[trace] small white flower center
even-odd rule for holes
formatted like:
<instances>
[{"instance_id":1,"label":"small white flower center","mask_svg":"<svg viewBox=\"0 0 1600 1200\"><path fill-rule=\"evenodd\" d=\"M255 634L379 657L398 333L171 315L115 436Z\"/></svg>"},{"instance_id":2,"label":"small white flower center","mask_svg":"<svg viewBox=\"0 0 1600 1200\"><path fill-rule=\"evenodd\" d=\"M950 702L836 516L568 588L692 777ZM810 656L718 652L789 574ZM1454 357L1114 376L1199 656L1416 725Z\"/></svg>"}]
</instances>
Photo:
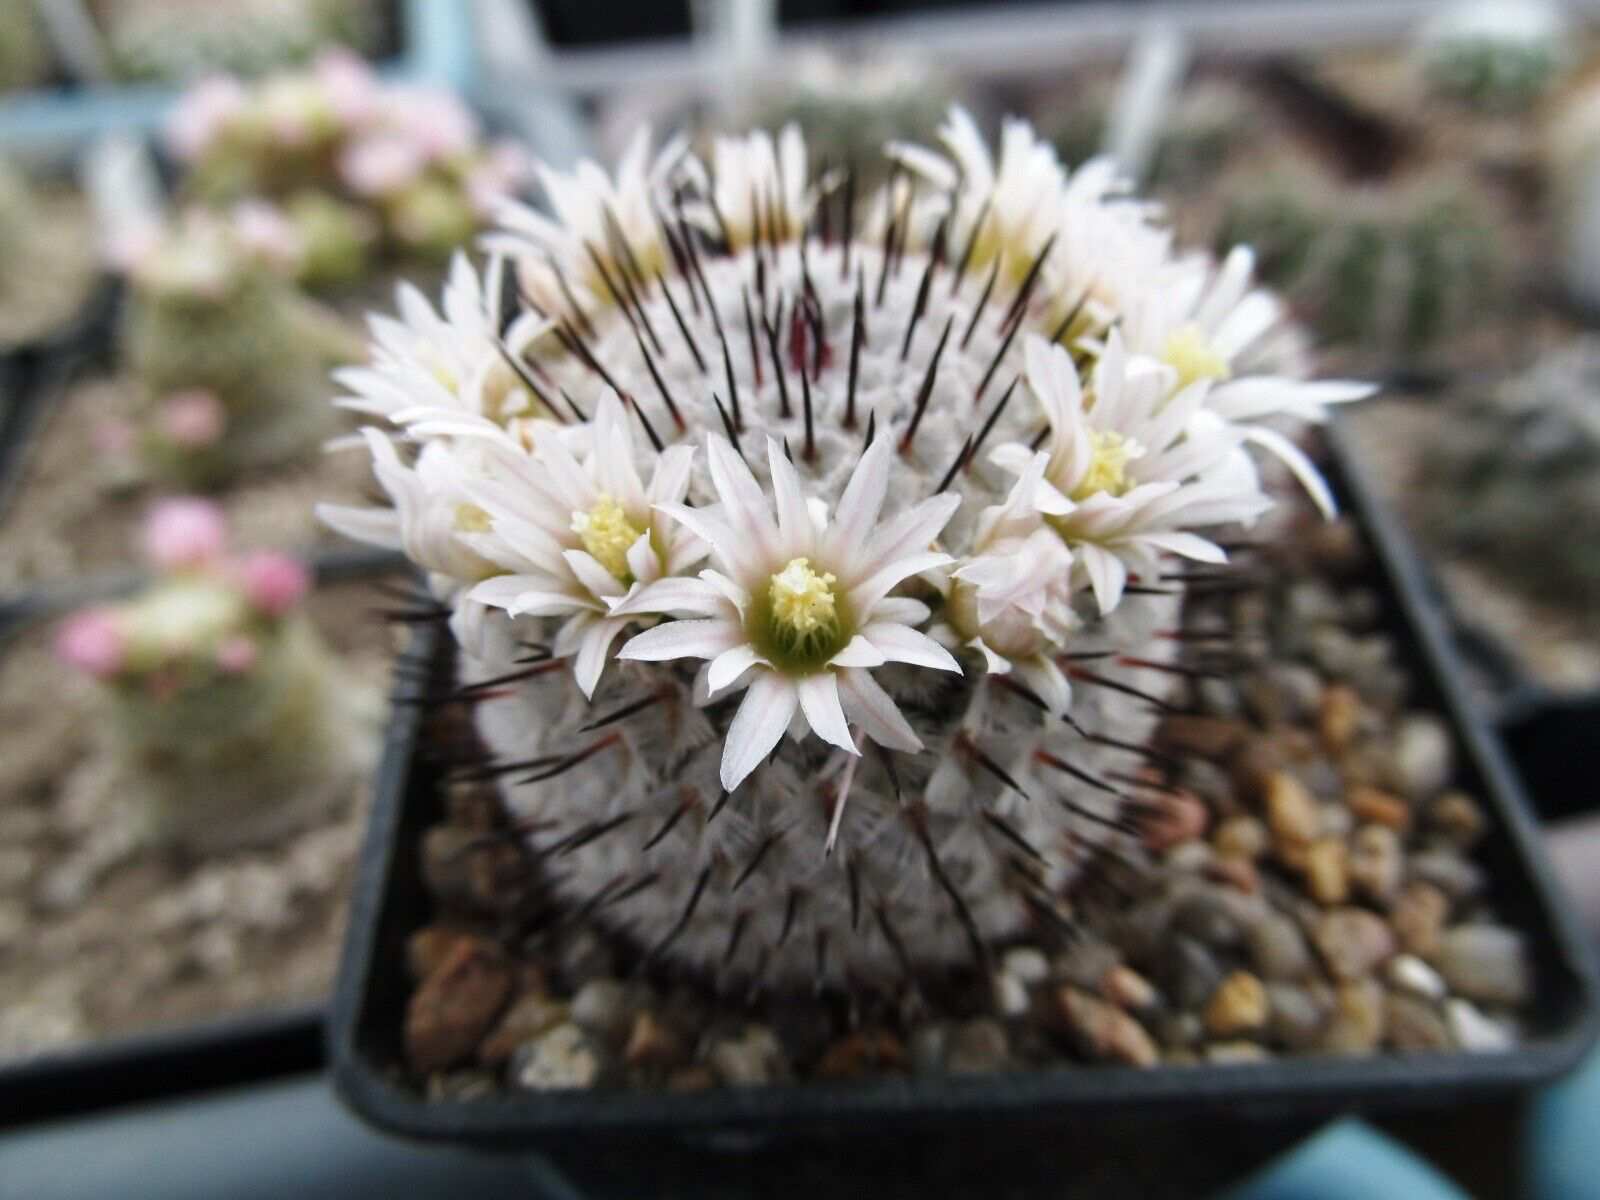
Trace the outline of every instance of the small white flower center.
<instances>
[{"instance_id":1,"label":"small white flower center","mask_svg":"<svg viewBox=\"0 0 1600 1200\"><path fill-rule=\"evenodd\" d=\"M602 493L592 508L586 512L580 511L573 514L571 528L579 537L585 550L614 577L625 583L631 581L631 572L627 562L627 551L645 530L630 521L626 512L614 498Z\"/></svg>"},{"instance_id":2,"label":"small white flower center","mask_svg":"<svg viewBox=\"0 0 1600 1200\"><path fill-rule=\"evenodd\" d=\"M793 558L782 571L771 577L770 596L774 623L797 642L831 637L837 633L838 623L837 603L832 589L837 579L832 573L818 573L811 565L808 558Z\"/></svg>"},{"instance_id":3,"label":"small white flower center","mask_svg":"<svg viewBox=\"0 0 1600 1200\"><path fill-rule=\"evenodd\" d=\"M1131 486L1127 474L1127 466L1129 462L1143 455L1144 450L1137 442L1115 431L1090 431L1093 453L1090 463L1082 478L1071 494L1071 499L1078 502L1101 492L1116 496L1122 496Z\"/></svg>"},{"instance_id":4,"label":"small white flower center","mask_svg":"<svg viewBox=\"0 0 1600 1200\"><path fill-rule=\"evenodd\" d=\"M1179 388L1186 387L1201 380L1224 381L1231 377L1231 367L1227 358L1218 351L1196 324L1190 323L1174 331L1168 338L1162 350L1162 359L1177 371Z\"/></svg>"}]
</instances>

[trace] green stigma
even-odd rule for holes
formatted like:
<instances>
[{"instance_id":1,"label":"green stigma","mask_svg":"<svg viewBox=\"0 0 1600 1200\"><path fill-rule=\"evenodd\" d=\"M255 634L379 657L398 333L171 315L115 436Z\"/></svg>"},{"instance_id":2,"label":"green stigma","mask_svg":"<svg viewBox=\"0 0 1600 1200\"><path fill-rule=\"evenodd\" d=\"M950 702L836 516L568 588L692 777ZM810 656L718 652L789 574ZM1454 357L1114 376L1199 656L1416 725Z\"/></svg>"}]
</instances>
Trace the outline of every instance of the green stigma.
<instances>
[{"instance_id":1,"label":"green stigma","mask_svg":"<svg viewBox=\"0 0 1600 1200\"><path fill-rule=\"evenodd\" d=\"M816 571L807 557L791 559L782 570L772 575L764 593L758 593L748 619L754 644L780 669L812 670L821 666L848 641L844 605L836 590L837 578L831 573Z\"/></svg>"}]
</instances>

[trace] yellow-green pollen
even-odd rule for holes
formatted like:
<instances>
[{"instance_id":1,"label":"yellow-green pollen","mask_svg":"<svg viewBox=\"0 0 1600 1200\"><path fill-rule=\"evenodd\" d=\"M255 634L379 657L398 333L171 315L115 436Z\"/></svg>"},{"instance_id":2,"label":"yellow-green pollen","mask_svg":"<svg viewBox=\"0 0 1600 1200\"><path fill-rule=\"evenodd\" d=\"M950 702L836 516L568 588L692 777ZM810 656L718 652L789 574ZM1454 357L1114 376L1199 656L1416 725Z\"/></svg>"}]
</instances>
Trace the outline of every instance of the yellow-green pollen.
<instances>
[{"instance_id":1,"label":"yellow-green pollen","mask_svg":"<svg viewBox=\"0 0 1600 1200\"><path fill-rule=\"evenodd\" d=\"M1197 325L1189 324L1176 330L1168 337L1162 352L1162 359L1176 370L1180 389L1202 380L1219 382L1231 378L1231 368L1227 359L1214 348Z\"/></svg>"},{"instance_id":2,"label":"yellow-green pollen","mask_svg":"<svg viewBox=\"0 0 1600 1200\"><path fill-rule=\"evenodd\" d=\"M835 587L837 580L832 573L816 571L808 558L798 557L789 561L781 571L771 576L763 607L765 652L782 666L815 666L836 652L843 640L843 615Z\"/></svg>"},{"instance_id":3,"label":"yellow-green pollen","mask_svg":"<svg viewBox=\"0 0 1600 1200\"><path fill-rule=\"evenodd\" d=\"M469 503L461 503L456 506L455 512L454 527L457 532L484 533L492 532L492 521L487 511L475 504Z\"/></svg>"},{"instance_id":4,"label":"yellow-green pollen","mask_svg":"<svg viewBox=\"0 0 1600 1200\"><path fill-rule=\"evenodd\" d=\"M625 584L632 582L633 577L627 561L627 551L645 530L632 523L619 503L611 495L601 494L594 505L586 512L575 512L570 526L579 537L585 550L614 577Z\"/></svg>"},{"instance_id":5,"label":"yellow-green pollen","mask_svg":"<svg viewBox=\"0 0 1600 1200\"><path fill-rule=\"evenodd\" d=\"M1127 474L1127 464L1142 453L1142 448L1134 441L1115 431L1089 431L1093 452L1089 467L1071 494L1071 499L1080 502L1095 494L1106 493L1115 496L1122 496L1131 486Z\"/></svg>"}]
</instances>

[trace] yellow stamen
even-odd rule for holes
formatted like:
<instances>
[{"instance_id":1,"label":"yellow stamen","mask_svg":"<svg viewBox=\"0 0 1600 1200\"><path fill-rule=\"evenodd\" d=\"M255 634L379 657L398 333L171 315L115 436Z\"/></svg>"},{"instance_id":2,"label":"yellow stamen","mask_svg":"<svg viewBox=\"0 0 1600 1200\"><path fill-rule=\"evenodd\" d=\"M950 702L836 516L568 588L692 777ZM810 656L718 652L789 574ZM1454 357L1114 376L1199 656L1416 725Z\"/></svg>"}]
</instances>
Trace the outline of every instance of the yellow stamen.
<instances>
[{"instance_id":1,"label":"yellow stamen","mask_svg":"<svg viewBox=\"0 0 1600 1200\"><path fill-rule=\"evenodd\" d=\"M1162 352L1162 359L1177 371L1179 388L1186 387L1201 380L1224 381L1231 377L1231 368L1227 359L1214 348L1197 325L1191 323L1176 330L1168 337Z\"/></svg>"},{"instance_id":2,"label":"yellow stamen","mask_svg":"<svg viewBox=\"0 0 1600 1200\"><path fill-rule=\"evenodd\" d=\"M629 549L644 531L641 527L632 523L623 509L612 496L602 494L590 511L573 513L571 528L579 536L585 550L619 581L627 583L633 579L626 556Z\"/></svg>"},{"instance_id":3,"label":"yellow stamen","mask_svg":"<svg viewBox=\"0 0 1600 1200\"><path fill-rule=\"evenodd\" d=\"M1081 501L1092 495L1102 492L1121 497L1131 486L1126 473L1127 463L1143 455L1143 449L1134 441L1114 431L1090 431L1089 436L1093 446L1093 454L1089 467L1070 497L1075 501Z\"/></svg>"},{"instance_id":4,"label":"yellow stamen","mask_svg":"<svg viewBox=\"0 0 1600 1200\"><path fill-rule=\"evenodd\" d=\"M837 578L831 573L817 573L805 557L790 560L783 571L771 577L770 596L774 623L797 642L829 637L837 633L838 615L833 588Z\"/></svg>"},{"instance_id":5,"label":"yellow stamen","mask_svg":"<svg viewBox=\"0 0 1600 1200\"><path fill-rule=\"evenodd\" d=\"M479 506L469 503L461 503L456 506L455 512L454 529L459 532L487 533L492 531L492 522L488 513Z\"/></svg>"}]
</instances>

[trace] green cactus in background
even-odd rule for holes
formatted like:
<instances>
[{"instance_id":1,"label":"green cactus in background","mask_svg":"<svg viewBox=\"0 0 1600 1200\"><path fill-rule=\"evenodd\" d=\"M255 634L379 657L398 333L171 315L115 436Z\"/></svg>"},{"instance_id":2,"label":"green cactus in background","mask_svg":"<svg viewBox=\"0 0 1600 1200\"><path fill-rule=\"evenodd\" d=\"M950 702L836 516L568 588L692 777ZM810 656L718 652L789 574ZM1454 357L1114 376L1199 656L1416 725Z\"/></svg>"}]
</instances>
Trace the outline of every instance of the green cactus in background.
<instances>
[{"instance_id":1,"label":"green cactus in background","mask_svg":"<svg viewBox=\"0 0 1600 1200\"><path fill-rule=\"evenodd\" d=\"M1486 302L1497 259L1492 231L1461 192L1451 187L1365 189L1305 175L1288 174L1235 187L1216 239L1218 246L1244 242L1255 246L1263 277L1281 289L1323 340L1333 344L1359 344L1383 356L1421 354Z\"/></svg>"},{"instance_id":2,"label":"green cactus in background","mask_svg":"<svg viewBox=\"0 0 1600 1200\"><path fill-rule=\"evenodd\" d=\"M117 764L121 795L142 810L144 832L151 841L205 854L271 840L313 819L346 796L359 771L370 765L376 699L333 678L328 654L301 611L310 576L297 560L275 553L228 556L221 512L204 500L176 499L157 504L145 528L145 548L158 577L147 589L119 605L83 610L64 623L56 639L61 660L98 680L107 692L103 735Z\"/></svg>"},{"instance_id":3,"label":"green cactus in background","mask_svg":"<svg viewBox=\"0 0 1600 1200\"><path fill-rule=\"evenodd\" d=\"M1549 90L1565 63L1567 27L1557 6L1535 0L1463 0L1436 13L1420 31L1418 48L1422 72L1432 90L1480 109L1510 111L1525 109Z\"/></svg>"},{"instance_id":4,"label":"green cactus in background","mask_svg":"<svg viewBox=\"0 0 1600 1200\"><path fill-rule=\"evenodd\" d=\"M1203 82L1185 90L1176 101L1166 121L1150 166L1148 184L1155 189L1199 184L1212 178L1222 169L1231 154L1248 138L1253 125L1251 108L1237 89L1219 82ZM1101 152L1111 101L1109 82L1102 80L1061 92L1044 102L1040 118L1063 162L1079 165Z\"/></svg>"}]
</instances>

